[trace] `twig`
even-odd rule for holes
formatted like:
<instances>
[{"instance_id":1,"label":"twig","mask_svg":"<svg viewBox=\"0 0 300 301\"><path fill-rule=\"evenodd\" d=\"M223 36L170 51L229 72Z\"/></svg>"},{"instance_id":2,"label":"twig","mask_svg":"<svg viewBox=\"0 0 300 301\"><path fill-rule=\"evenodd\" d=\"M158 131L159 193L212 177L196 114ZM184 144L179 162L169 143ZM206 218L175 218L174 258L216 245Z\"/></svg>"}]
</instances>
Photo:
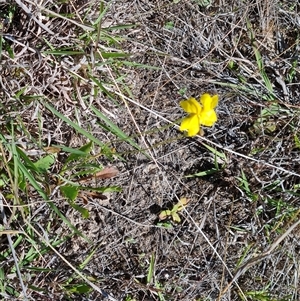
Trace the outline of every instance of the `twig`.
<instances>
[{"instance_id":1,"label":"twig","mask_svg":"<svg viewBox=\"0 0 300 301\"><path fill-rule=\"evenodd\" d=\"M71 19L65 17L59 14L47 9L48 8L43 7L40 5L29 0L24 0L27 2L33 5L34 5L41 10L41 11L56 17L59 18L66 20L71 23L75 24L75 25L80 27L85 30L90 31L94 31L95 29L93 27L81 24ZM19 0L16 0L16 2L18 1L19 3ZM54 34L53 31L52 34ZM49 32L48 29L47 31ZM43 26L42 28L44 28Z\"/></svg>"},{"instance_id":2,"label":"twig","mask_svg":"<svg viewBox=\"0 0 300 301\"><path fill-rule=\"evenodd\" d=\"M52 31L46 26L35 17L32 13L29 8L28 8L19 0L15 0L16 3L31 17L39 26L52 35L56 34ZM32 3L30 3L34 5L36 4Z\"/></svg>"}]
</instances>

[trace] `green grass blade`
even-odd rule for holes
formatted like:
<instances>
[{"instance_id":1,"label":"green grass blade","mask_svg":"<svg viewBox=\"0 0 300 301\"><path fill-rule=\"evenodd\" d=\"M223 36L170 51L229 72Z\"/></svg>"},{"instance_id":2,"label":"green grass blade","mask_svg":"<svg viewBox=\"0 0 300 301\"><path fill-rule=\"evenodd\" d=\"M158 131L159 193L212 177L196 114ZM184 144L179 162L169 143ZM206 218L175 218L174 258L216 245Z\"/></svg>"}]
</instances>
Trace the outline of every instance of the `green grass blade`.
<instances>
[{"instance_id":1,"label":"green grass blade","mask_svg":"<svg viewBox=\"0 0 300 301\"><path fill-rule=\"evenodd\" d=\"M147 276L147 284L150 284L152 281L154 273L155 257L155 256L153 253L151 256L149 268Z\"/></svg>"},{"instance_id":2,"label":"green grass blade","mask_svg":"<svg viewBox=\"0 0 300 301\"><path fill-rule=\"evenodd\" d=\"M76 123L72 121L59 112L52 106L48 103L46 102L45 101L44 106L56 116L71 126L79 133L102 148L105 153L109 153L112 155L110 150L106 144L102 143L102 142L87 131L82 128ZM119 157L119 159L123 159L121 157L115 154L115 155Z\"/></svg>"},{"instance_id":3,"label":"green grass blade","mask_svg":"<svg viewBox=\"0 0 300 301\"><path fill-rule=\"evenodd\" d=\"M0 61L1 63L2 55L2 47L3 39L1 34L0 37Z\"/></svg>"},{"instance_id":4,"label":"green grass blade","mask_svg":"<svg viewBox=\"0 0 300 301\"><path fill-rule=\"evenodd\" d=\"M48 55L50 54L53 55L61 56L66 55L70 56L75 55L83 55L86 53L83 51L67 50L62 49L62 50L57 49L55 50L44 51L41 53Z\"/></svg>"},{"instance_id":5,"label":"green grass blade","mask_svg":"<svg viewBox=\"0 0 300 301\"><path fill-rule=\"evenodd\" d=\"M105 122L108 126L108 128L106 128L112 132L110 133L112 133L122 140L127 142L128 143L136 149L144 153L144 152L137 143L133 142L135 141L127 135L118 127L112 122L103 114L93 106L91 106L91 108L96 115L98 117Z\"/></svg>"},{"instance_id":6,"label":"green grass blade","mask_svg":"<svg viewBox=\"0 0 300 301\"><path fill-rule=\"evenodd\" d=\"M21 161L19 155L19 151L18 153L17 147L14 146L14 143L8 143L8 142L2 134L0 134L0 139L5 143L3 143L12 154L13 154L14 158L14 163L15 167L13 168L17 168L17 172L19 169L25 177L32 186L38 193L47 203L52 210L61 218L64 223L68 225L70 229L71 229L77 234L84 238L87 241L89 241L88 238L75 228L69 221L60 211L55 205L52 201L49 200L49 198L38 182L36 181L34 177ZM27 157L26 162L30 161L31 160ZM26 156L24 152L22 156ZM16 175L16 170L15 173Z\"/></svg>"},{"instance_id":7,"label":"green grass blade","mask_svg":"<svg viewBox=\"0 0 300 301\"><path fill-rule=\"evenodd\" d=\"M269 93L269 100L273 100L277 97L274 94L274 92L272 84L265 71L265 70L262 57L256 42L254 33L252 29L252 26L249 20L247 20L247 28L248 28L252 46L258 68L265 85L265 86Z\"/></svg>"},{"instance_id":8,"label":"green grass blade","mask_svg":"<svg viewBox=\"0 0 300 301\"><path fill-rule=\"evenodd\" d=\"M224 160L225 161L227 161L226 155L224 153L218 152L215 148L211 147L208 145L204 143L202 143L206 148L216 156Z\"/></svg>"}]
</instances>

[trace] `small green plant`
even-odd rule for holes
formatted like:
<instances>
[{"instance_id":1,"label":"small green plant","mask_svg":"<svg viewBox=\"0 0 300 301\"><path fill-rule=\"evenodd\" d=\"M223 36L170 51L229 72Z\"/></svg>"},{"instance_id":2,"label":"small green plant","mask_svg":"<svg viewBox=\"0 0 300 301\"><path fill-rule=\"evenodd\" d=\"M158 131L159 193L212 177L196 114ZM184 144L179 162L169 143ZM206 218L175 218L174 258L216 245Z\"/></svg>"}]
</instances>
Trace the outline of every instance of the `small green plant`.
<instances>
[{"instance_id":1,"label":"small green plant","mask_svg":"<svg viewBox=\"0 0 300 301\"><path fill-rule=\"evenodd\" d=\"M181 88L180 88L178 92L182 97L186 94L187 88L188 87L183 87Z\"/></svg>"},{"instance_id":2,"label":"small green plant","mask_svg":"<svg viewBox=\"0 0 300 301\"><path fill-rule=\"evenodd\" d=\"M185 198L181 198L177 204L173 206L174 207L170 210L163 210L159 215L159 221L164 220L169 217L171 217L174 222L181 222L180 216L179 216L178 212L184 209L188 203L189 201Z\"/></svg>"},{"instance_id":3,"label":"small green plant","mask_svg":"<svg viewBox=\"0 0 300 301\"><path fill-rule=\"evenodd\" d=\"M249 299L246 300L257 301L290 301L292 297L290 296L286 296L282 298L276 298L272 297L268 290L263 290L259 291L253 291L245 292L245 297L246 295ZM244 298L243 299L244 301Z\"/></svg>"},{"instance_id":4,"label":"small green plant","mask_svg":"<svg viewBox=\"0 0 300 301\"><path fill-rule=\"evenodd\" d=\"M113 168L104 168L96 162L96 156L90 154L93 144L94 143L90 142L78 149L78 152L74 152L70 154L57 177L57 184L59 187L62 194L69 200L69 204L75 209L81 213L83 218L88 218L89 214L87 210L74 202L80 192L92 192L93 196L96 197L98 193L100 198L102 193L106 192L121 191L118 187L114 186L108 187L94 187L90 185L83 185L88 184L93 180L104 178L109 178L114 176L117 174L117 170Z\"/></svg>"},{"instance_id":5,"label":"small green plant","mask_svg":"<svg viewBox=\"0 0 300 301\"><path fill-rule=\"evenodd\" d=\"M245 174L242 169L241 173L241 177L236 177L239 182L240 182L240 186L245 192L248 198L253 202L257 201L258 199L258 195L252 192L250 188L250 185L247 178Z\"/></svg>"},{"instance_id":6,"label":"small green plant","mask_svg":"<svg viewBox=\"0 0 300 301\"><path fill-rule=\"evenodd\" d=\"M142 287L151 290L149 291L154 290L157 294L160 301L164 301L166 300L164 297L163 292L164 294L164 289L162 285L157 281L155 279L155 255L156 254L152 253L149 263L149 265L147 274L147 278L145 279L146 283L146 285L141 282L137 279L136 278L134 279L136 283ZM125 300L136 300L134 299L130 299L132 298L131 296L127 296ZM141 254L140 259L144 257L145 255L146 254ZM142 267L145 267L144 263L143 265L142 263Z\"/></svg>"},{"instance_id":7,"label":"small green plant","mask_svg":"<svg viewBox=\"0 0 300 301\"><path fill-rule=\"evenodd\" d=\"M274 132L280 128L280 124L277 119L281 116L285 116L288 118L292 117L290 111L286 109L281 106L276 102L270 102L266 107L262 109L260 114L259 116L255 121L252 128L250 129L250 133L253 135L270 134Z\"/></svg>"},{"instance_id":8,"label":"small green plant","mask_svg":"<svg viewBox=\"0 0 300 301\"><path fill-rule=\"evenodd\" d=\"M169 21L165 23L164 27L169 30L175 29L174 28L174 22L173 21Z\"/></svg>"},{"instance_id":9,"label":"small green plant","mask_svg":"<svg viewBox=\"0 0 300 301\"><path fill-rule=\"evenodd\" d=\"M148 271L147 278L147 285L155 284L154 285L157 290L157 293L160 301L165 301L165 299L163 293L164 289L161 284L157 281L155 279L155 254L152 254L151 257Z\"/></svg>"},{"instance_id":10,"label":"small green plant","mask_svg":"<svg viewBox=\"0 0 300 301\"><path fill-rule=\"evenodd\" d=\"M210 6L211 4L211 0L194 0L196 4L197 3L200 7L206 8Z\"/></svg>"},{"instance_id":11,"label":"small green plant","mask_svg":"<svg viewBox=\"0 0 300 301\"><path fill-rule=\"evenodd\" d=\"M287 83L292 83L294 80L297 74L298 61L297 59L292 61L291 67L288 72L287 75L286 80L289 82Z\"/></svg>"},{"instance_id":12,"label":"small green plant","mask_svg":"<svg viewBox=\"0 0 300 301\"><path fill-rule=\"evenodd\" d=\"M295 145L299 150L300 148L300 140L296 134L294 136L294 141Z\"/></svg>"}]
</instances>

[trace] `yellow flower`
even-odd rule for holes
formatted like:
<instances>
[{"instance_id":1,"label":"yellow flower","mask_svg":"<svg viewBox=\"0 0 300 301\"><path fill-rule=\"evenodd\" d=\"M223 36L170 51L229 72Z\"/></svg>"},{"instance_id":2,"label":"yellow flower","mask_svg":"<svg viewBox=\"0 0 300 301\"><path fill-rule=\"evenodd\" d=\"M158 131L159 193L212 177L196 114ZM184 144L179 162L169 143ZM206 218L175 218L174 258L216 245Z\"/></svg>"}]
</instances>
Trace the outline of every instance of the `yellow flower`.
<instances>
[{"instance_id":1,"label":"yellow flower","mask_svg":"<svg viewBox=\"0 0 300 301\"><path fill-rule=\"evenodd\" d=\"M187 100L179 102L181 106L189 115L182 120L180 128L180 131L188 131L188 136L193 136L197 135L200 130L200 125L211 126L217 121L217 116L214 110L218 103L218 95L211 96L205 92L200 99L200 103L194 98L190 98Z\"/></svg>"},{"instance_id":2,"label":"yellow flower","mask_svg":"<svg viewBox=\"0 0 300 301\"><path fill-rule=\"evenodd\" d=\"M194 136L199 132L200 128L200 115L202 110L202 106L199 104L195 98L190 98L187 100L179 102L184 111L185 111L190 114L182 120L180 128L180 131L184 131L187 130L188 132L188 136Z\"/></svg>"},{"instance_id":3,"label":"yellow flower","mask_svg":"<svg viewBox=\"0 0 300 301\"><path fill-rule=\"evenodd\" d=\"M201 120L201 124L207 126L213 126L213 125L217 120L217 116L214 110L218 104L218 95L215 95L211 97L209 94L206 93L201 96L200 101L203 107L200 118Z\"/></svg>"}]
</instances>

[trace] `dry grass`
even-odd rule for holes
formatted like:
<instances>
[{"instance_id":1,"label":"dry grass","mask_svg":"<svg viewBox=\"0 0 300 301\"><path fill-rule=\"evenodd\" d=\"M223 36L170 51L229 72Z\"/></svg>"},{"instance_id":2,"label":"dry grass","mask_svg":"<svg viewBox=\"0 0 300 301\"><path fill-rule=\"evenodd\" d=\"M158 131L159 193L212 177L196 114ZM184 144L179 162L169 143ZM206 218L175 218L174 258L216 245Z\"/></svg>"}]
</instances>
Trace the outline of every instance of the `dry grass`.
<instances>
[{"instance_id":1,"label":"dry grass","mask_svg":"<svg viewBox=\"0 0 300 301\"><path fill-rule=\"evenodd\" d=\"M1 106L0 165L1 206L0 291L3 300L199 300L298 300L300 295L299 169L300 81L299 66L299 5L297 1L210 1L191 0L169 1L52 1L19 0L0 3ZM213 128L205 128L205 137L185 138L175 124L184 116L178 101L191 96L197 97L205 92L219 94L218 121ZM166 209L172 209L183 196L190 201L180 213L181 223L170 220L159 221L159 214Z\"/></svg>"}]
</instances>

